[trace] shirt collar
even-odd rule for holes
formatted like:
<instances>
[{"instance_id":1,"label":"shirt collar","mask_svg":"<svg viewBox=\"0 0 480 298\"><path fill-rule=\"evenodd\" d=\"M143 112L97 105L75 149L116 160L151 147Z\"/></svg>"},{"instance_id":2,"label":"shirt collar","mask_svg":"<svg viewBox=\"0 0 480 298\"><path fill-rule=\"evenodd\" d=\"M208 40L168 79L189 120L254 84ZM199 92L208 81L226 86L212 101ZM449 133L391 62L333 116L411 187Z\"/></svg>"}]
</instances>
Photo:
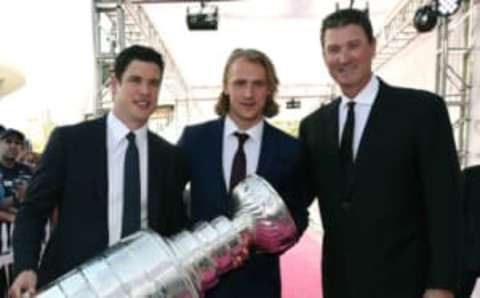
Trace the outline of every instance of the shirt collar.
<instances>
[{"instance_id":1,"label":"shirt collar","mask_svg":"<svg viewBox=\"0 0 480 298\"><path fill-rule=\"evenodd\" d=\"M119 144L126 139L126 135L131 131L113 112L110 112L107 117L107 125L109 134L112 138L113 144L115 147ZM141 140L146 139L148 129L146 124L140 128L133 131L135 134L137 140Z\"/></svg>"},{"instance_id":2,"label":"shirt collar","mask_svg":"<svg viewBox=\"0 0 480 298\"><path fill-rule=\"evenodd\" d=\"M224 135L228 137L229 136L233 136L234 133L238 131L239 132L246 133L249 135L249 139L251 139L259 143L261 142L261 138L263 133L264 125L264 121L261 121L247 130L243 130L239 128L238 127L231 118L227 115L225 118L225 120Z\"/></svg>"},{"instance_id":3,"label":"shirt collar","mask_svg":"<svg viewBox=\"0 0 480 298\"><path fill-rule=\"evenodd\" d=\"M379 82L378 78L374 75L373 75L368 83L354 98L350 98L343 94L342 93L341 100L341 104L344 108L348 102L353 100L356 104L367 105L373 105L373 104L378 93L379 87Z\"/></svg>"}]
</instances>

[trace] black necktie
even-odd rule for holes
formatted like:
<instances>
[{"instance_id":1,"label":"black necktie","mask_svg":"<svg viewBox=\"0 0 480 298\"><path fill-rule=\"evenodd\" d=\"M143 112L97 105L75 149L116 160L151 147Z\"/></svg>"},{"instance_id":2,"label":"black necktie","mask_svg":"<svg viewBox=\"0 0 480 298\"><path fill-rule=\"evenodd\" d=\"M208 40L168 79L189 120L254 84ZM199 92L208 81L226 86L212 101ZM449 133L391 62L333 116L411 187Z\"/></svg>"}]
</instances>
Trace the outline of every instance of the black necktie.
<instances>
[{"instance_id":1,"label":"black necktie","mask_svg":"<svg viewBox=\"0 0 480 298\"><path fill-rule=\"evenodd\" d=\"M135 140L135 134L131 132L127 134L128 145L125 156L124 173L124 195L123 210L122 233L122 237L125 237L139 230L140 229L141 213L141 195L140 178L139 155Z\"/></svg>"},{"instance_id":2,"label":"black necktie","mask_svg":"<svg viewBox=\"0 0 480 298\"><path fill-rule=\"evenodd\" d=\"M347 103L348 107L347 118L343 130L340 146L340 152L341 168L343 176L342 180L344 184L344 188L345 194L343 200L348 202L350 199L350 194L351 188L353 181L353 170L354 166L353 149L353 142L355 123L355 116L354 112L355 102L351 101Z\"/></svg>"},{"instance_id":3,"label":"black necktie","mask_svg":"<svg viewBox=\"0 0 480 298\"><path fill-rule=\"evenodd\" d=\"M351 101L347 103L348 107L347 118L344 125L340 146L340 153L343 165L353 164L353 141L355 122L355 117L354 110L355 102Z\"/></svg>"},{"instance_id":4,"label":"black necktie","mask_svg":"<svg viewBox=\"0 0 480 298\"><path fill-rule=\"evenodd\" d=\"M249 137L249 135L244 133L235 132L234 134L238 139L238 147L233 160L231 172L230 183L230 191L242 180L246 177L246 157L245 153L243 149L244 144Z\"/></svg>"}]
</instances>

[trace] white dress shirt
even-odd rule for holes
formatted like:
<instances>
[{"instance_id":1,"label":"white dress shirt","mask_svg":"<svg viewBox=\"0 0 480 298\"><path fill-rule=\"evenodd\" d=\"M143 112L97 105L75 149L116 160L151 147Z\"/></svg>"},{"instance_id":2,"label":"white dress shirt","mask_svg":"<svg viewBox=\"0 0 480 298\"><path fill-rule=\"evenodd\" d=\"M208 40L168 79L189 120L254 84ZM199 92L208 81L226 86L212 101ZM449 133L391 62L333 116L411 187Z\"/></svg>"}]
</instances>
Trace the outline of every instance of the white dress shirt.
<instances>
[{"instance_id":1,"label":"white dress shirt","mask_svg":"<svg viewBox=\"0 0 480 298\"><path fill-rule=\"evenodd\" d=\"M239 129L230 117L226 115L225 120L223 139L223 168L224 178L227 190L229 189L231 172L233 161L233 159L238 147L238 139L234 134L236 131L248 134L249 136L244 145L244 150L246 157L246 166L247 164L246 173L247 175L255 173L258 165L262 138L264 125L263 121L260 122L246 131Z\"/></svg>"},{"instance_id":2,"label":"white dress shirt","mask_svg":"<svg viewBox=\"0 0 480 298\"><path fill-rule=\"evenodd\" d=\"M346 121L348 109L347 103L352 100L356 103L354 107L355 123L353 141L353 157L355 160L361 140L369 115L379 89L379 81L376 76L372 75L372 77L368 84L353 98L349 98L343 94L341 97L341 101L339 109L339 146L340 144L344 126Z\"/></svg>"},{"instance_id":3,"label":"white dress shirt","mask_svg":"<svg viewBox=\"0 0 480 298\"><path fill-rule=\"evenodd\" d=\"M121 237L123 211L124 171L125 156L128 144L126 137L130 130L111 112L107 117L107 145L108 179L108 219L109 245L115 244ZM141 228L147 227L147 192L148 182L147 178L148 156L147 125L134 131L136 137L135 141L139 152L141 197Z\"/></svg>"}]
</instances>

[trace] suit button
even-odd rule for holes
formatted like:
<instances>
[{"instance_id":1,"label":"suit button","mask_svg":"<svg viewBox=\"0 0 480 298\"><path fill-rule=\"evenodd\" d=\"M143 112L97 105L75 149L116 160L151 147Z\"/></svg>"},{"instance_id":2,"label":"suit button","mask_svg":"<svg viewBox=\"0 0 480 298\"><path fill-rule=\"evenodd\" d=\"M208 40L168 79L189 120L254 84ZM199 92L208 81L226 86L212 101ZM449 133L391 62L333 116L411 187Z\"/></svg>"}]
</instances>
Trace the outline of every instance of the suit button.
<instances>
[{"instance_id":1,"label":"suit button","mask_svg":"<svg viewBox=\"0 0 480 298\"><path fill-rule=\"evenodd\" d=\"M341 207L343 210L347 210L350 209L351 205L351 203L347 201L342 201L341 203Z\"/></svg>"}]
</instances>

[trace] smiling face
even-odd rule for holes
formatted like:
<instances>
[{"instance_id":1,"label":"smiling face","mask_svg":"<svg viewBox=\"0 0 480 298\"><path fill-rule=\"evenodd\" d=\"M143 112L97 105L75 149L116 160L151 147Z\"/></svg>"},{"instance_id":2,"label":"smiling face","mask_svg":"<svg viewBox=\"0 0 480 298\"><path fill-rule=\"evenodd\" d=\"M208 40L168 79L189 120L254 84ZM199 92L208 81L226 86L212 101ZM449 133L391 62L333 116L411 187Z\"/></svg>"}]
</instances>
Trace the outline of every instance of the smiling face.
<instances>
[{"instance_id":1,"label":"smiling face","mask_svg":"<svg viewBox=\"0 0 480 298\"><path fill-rule=\"evenodd\" d=\"M132 60L125 70L121 78L113 77L112 82L112 89L114 100L114 105L113 112L128 128L132 130L140 128L146 124L150 116L156 108L160 87L162 72L158 65L152 62L146 62L139 60Z\"/></svg>"},{"instance_id":2,"label":"smiling face","mask_svg":"<svg viewBox=\"0 0 480 298\"><path fill-rule=\"evenodd\" d=\"M229 67L227 79L224 93L228 95L229 99L229 109L228 114L238 127L243 129L247 129L262 121L265 108L267 102L267 98L271 93L267 79L267 74L265 68L261 65L257 63L249 61L244 58L238 58Z\"/></svg>"},{"instance_id":3,"label":"smiling face","mask_svg":"<svg viewBox=\"0 0 480 298\"><path fill-rule=\"evenodd\" d=\"M372 75L372 61L375 55L376 45L374 40L370 42L364 30L358 25L351 24L345 26L327 29L325 32L323 48L323 56L330 73L334 80L338 83L344 94L351 98L355 97L368 83Z\"/></svg>"}]
</instances>

